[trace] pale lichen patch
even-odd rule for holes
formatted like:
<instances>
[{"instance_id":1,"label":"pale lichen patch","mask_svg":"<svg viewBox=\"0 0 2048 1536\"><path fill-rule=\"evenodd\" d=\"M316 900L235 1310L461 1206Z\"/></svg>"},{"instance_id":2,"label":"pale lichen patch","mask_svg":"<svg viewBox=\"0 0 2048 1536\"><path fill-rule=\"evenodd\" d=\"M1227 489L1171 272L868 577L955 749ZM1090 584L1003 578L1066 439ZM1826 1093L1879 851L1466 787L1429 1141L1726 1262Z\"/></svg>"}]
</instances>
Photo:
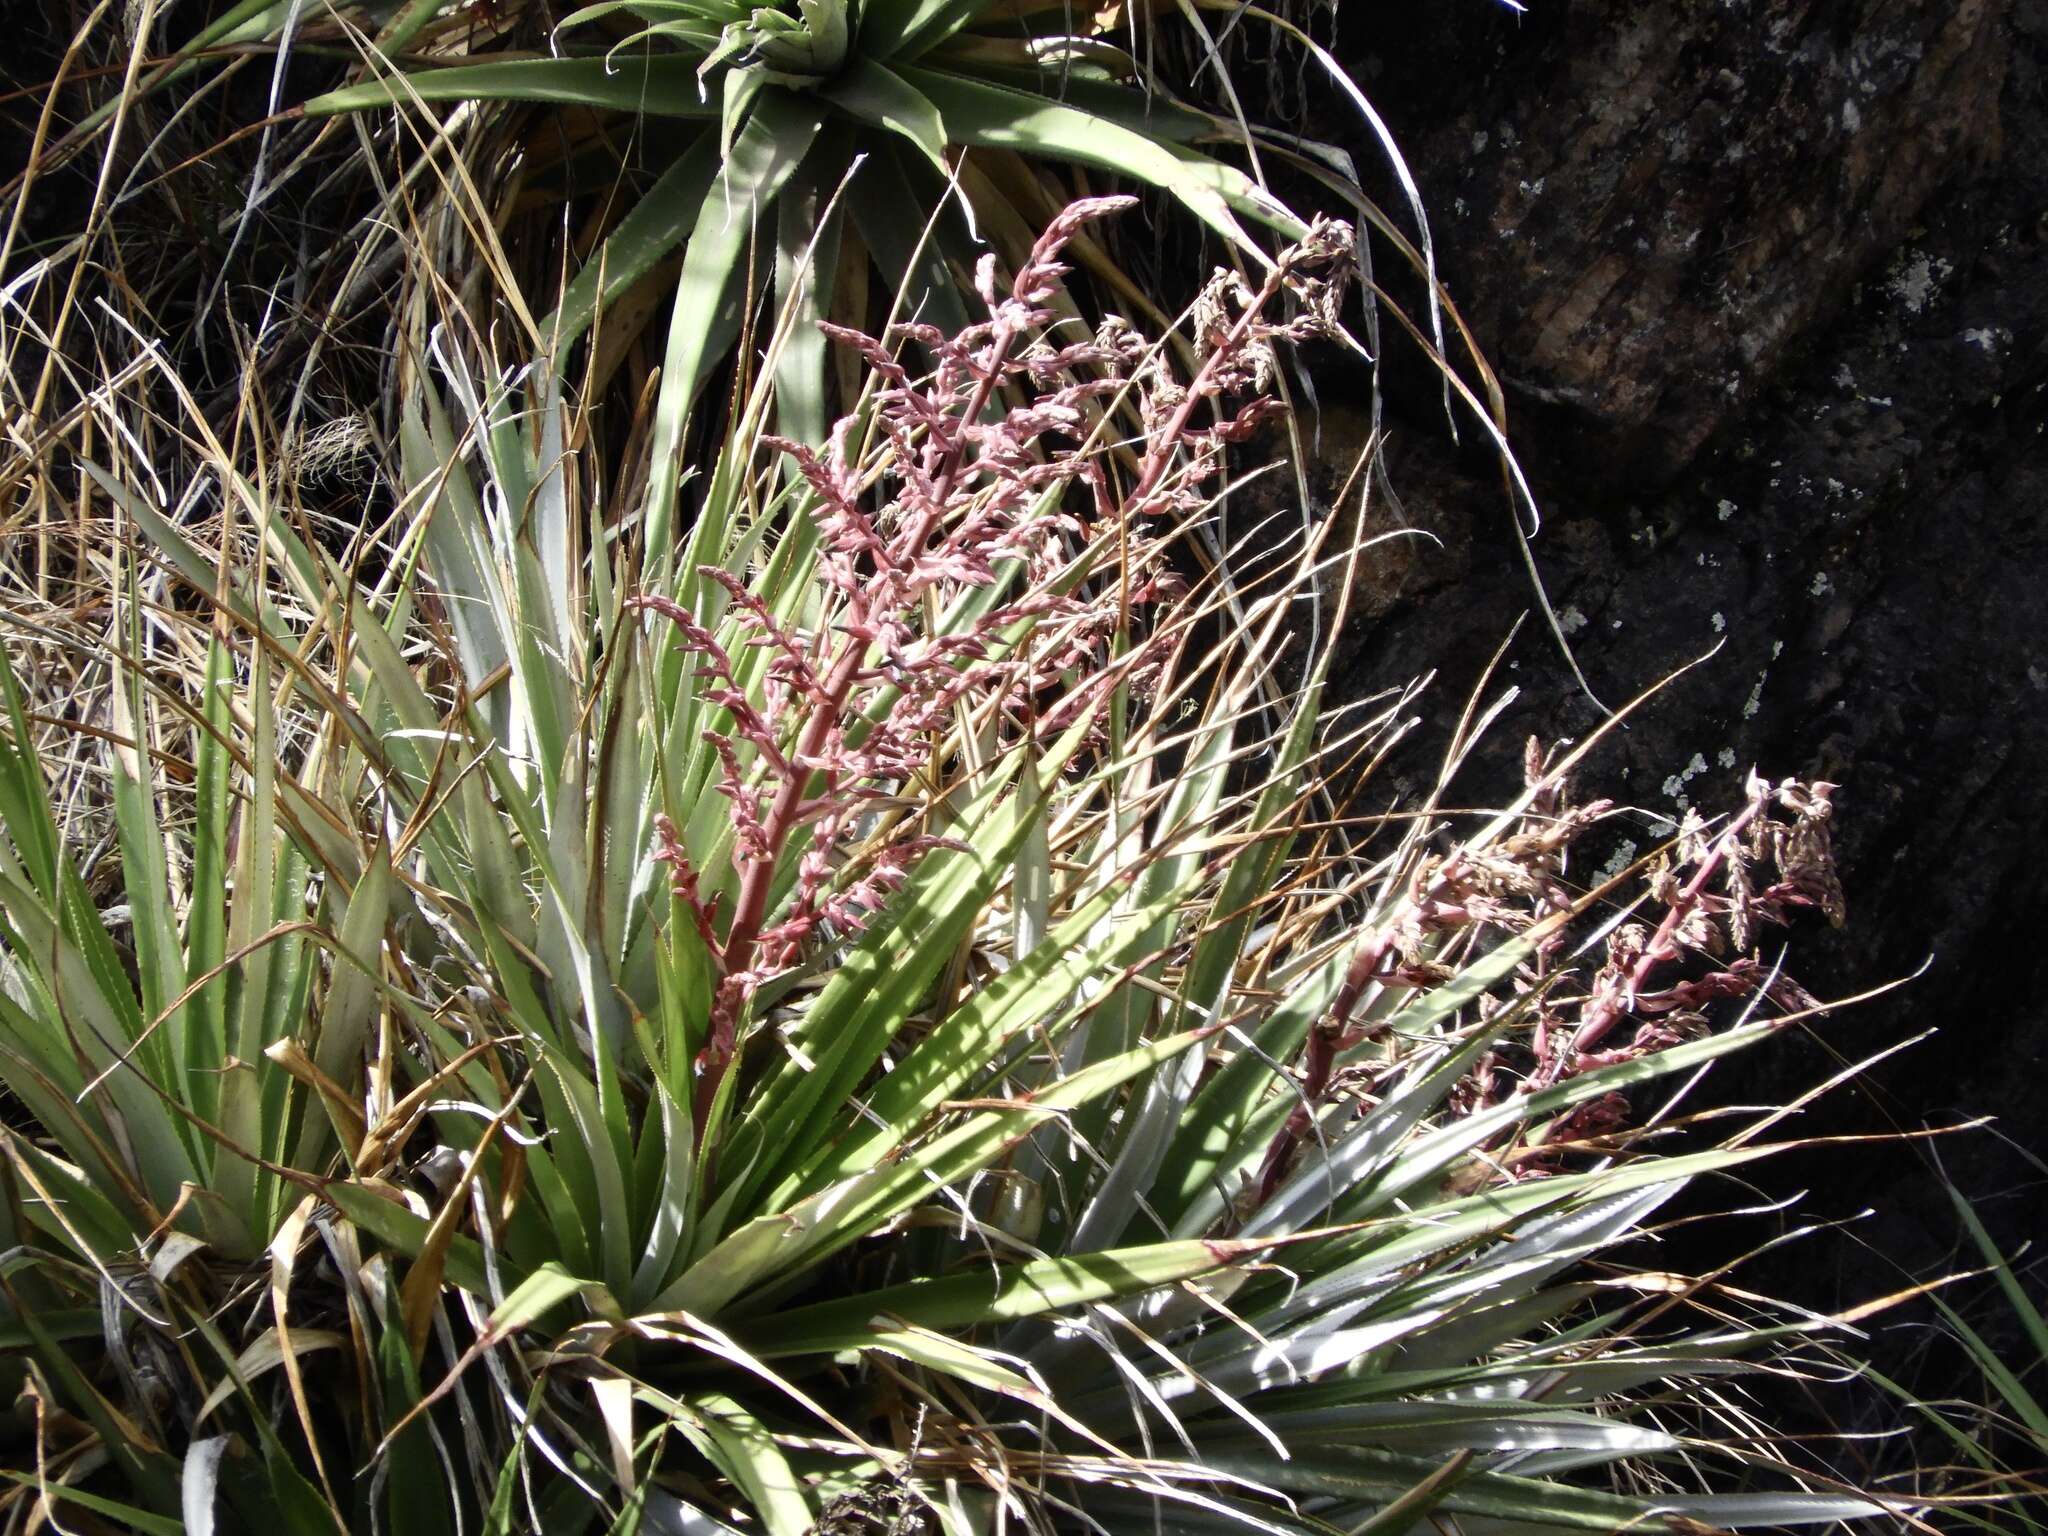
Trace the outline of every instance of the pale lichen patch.
<instances>
[{"instance_id":1,"label":"pale lichen patch","mask_svg":"<svg viewBox=\"0 0 2048 1536\"><path fill-rule=\"evenodd\" d=\"M1903 253L1894 261L1886 278L1886 290L1911 314L1920 314L1938 297L1942 283L1951 275L1953 268L1947 260L1921 252Z\"/></svg>"},{"instance_id":2,"label":"pale lichen patch","mask_svg":"<svg viewBox=\"0 0 2048 1536\"><path fill-rule=\"evenodd\" d=\"M1745 719L1753 718L1760 712L1762 695L1768 676L1768 669L1761 673L1742 707L1741 713Z\"/></svg>"},{"instance_id":3,"label":"pale lichen patch","mask_svg":"<svg viewBox=\"0 0 2048 1536\"><path fill-rule=\"evenodd\" d=\"M1662 787L1664 794L1674 800L1681 810L1688 808L1689 802L1684 790L1691 779L1708 771L1708 762L1703 754L1695 753L1685 768L1680 772L1667 777Z\"/></svg>"}]
</instances>

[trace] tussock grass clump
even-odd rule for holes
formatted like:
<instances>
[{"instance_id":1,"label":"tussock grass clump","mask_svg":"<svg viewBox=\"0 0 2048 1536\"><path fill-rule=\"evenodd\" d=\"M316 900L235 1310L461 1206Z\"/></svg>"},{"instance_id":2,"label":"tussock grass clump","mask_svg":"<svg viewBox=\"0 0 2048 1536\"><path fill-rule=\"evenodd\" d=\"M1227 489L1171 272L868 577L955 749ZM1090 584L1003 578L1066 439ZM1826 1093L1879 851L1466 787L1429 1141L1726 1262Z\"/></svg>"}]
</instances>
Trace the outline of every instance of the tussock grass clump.
<instances>
[{"instance_id":1,"label":"tussock grass clump","mask_svg":"<svg viewBox=\"0 0 2048 1536\"><path fill-rule=\"evenodd\" d=\"M1863 1481L1924 1502L1952 1530L2033 1533L2048 1528L2048 1410L2037 1381L2048 1358L2048 1323L2030 1291L2037 1265L2025 1247L2012 1254L2002 1251L1973 1201L1953 1183L1937 1158L1930 1167L1947 1193L1958 1221L1956 1259L1965 1266L1960 1272L1912 1284L1910 1294L1925 1298L1927 1315L1914 1334L1915 1344L1883 1368L1845 1348L1841 1353L1846 1378L1878 1388L1857 1406L1884 1429L1867 1455ZM1897 1265L1894 1255L1873 1253L1878 1262ZM1917 1279L1900 1266L1901 1281Z\"/></svg>"}]
</instances>

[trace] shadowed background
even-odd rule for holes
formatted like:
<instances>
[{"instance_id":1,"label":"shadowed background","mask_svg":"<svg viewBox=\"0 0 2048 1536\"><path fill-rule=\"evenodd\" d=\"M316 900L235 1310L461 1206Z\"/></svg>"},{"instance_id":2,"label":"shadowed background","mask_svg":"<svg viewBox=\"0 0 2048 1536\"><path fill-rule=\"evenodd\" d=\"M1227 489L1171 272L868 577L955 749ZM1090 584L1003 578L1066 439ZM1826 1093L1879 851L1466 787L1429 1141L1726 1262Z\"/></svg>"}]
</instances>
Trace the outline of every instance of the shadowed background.
<instances>
[{"instance_id":1,"label":"shadowed background","mask_svg":"<svg viewBox=\"0 0 2048 1536\"><path fill-rule=\"evenodd\" d=\"M1715 1092L1730 1102L1780 1102L1850 1058L1934 1025L1940 1032L1803 1115L1801 1133L1874 1132L1996 1115L2000 1131L1944 1139L1939 1156L2009 1252L2034 1237L2041 1209L2048 902L2037 868L2048 807L2048 644L2048 454L2048 6L2035 1L1732 0L1645 9L1608 0L1534 0L1522 16L1488 0L1339 9L1336 48L1396 132L1430 207L1442 275L1505 384L1515 443L1548 519L1537 550L1547 588L1590 683L1611 704L1718 645L1604 752L1583 787L1641 806L1645 848L1657 817L1732 805L1746 767L1839 780L1838 840L1851 924L1800 936L1794 969L1820 993L1856 991L1931 963L1921 980L1877 1002L1723 1072ZM1451 691L1467 689L1531 597L1489 458L1450 446L1432 379L1394 364L1391 447L1406 523L1434 536L1386 546L1359 593L1348 680L1358 693L1403 679L1426 657ZM1799 1219L1868 1218L1781 1250L1745 1270L1745 1283L1821 1306L1852 1302L1955 1266L1956 1220L1924 1145L1875 1145L1772 1163L1759 1179L1775 1198L1810 1187ZM1475 773L1475 792L1507 788L1523 735L1583 734L1598 718L1533 623L1511 654L1522 694ZM1909 1314L1880 1329L1879 1361L1942 1391L1969 1383ZM1312 99L1309 127L1374 164L1378 151L1338 100ZM1326 388L1322 431L1340 465L1367 421ZM2011 1317L1979 1289L1956 1297L1995 1336ZM1823 1415L1860 1413L1836 1396Z\"/></svg>"}]
</instances>

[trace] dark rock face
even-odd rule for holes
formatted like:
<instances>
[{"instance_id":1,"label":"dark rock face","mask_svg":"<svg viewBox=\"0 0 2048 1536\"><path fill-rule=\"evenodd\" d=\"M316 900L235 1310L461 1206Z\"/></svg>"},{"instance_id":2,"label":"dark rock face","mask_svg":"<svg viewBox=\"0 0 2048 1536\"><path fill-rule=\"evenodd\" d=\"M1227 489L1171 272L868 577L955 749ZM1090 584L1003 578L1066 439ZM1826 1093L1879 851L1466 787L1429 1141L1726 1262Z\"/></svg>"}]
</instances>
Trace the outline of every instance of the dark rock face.
<instances>
[{"instance_id":1,"label":"dark rock face","mask_svg":"<svg viewBox=\"0 0 2048 1536\"><path fill-rule=\"evenodd\" d=\"M1723 1080L1730 1099L1797 1092L1833 1068L1932 1025L1941 1032L1801 1118L1799 1131L1878 1131L1993 1113L2008 1137L2042 1155L2048 998L2048 888L2037 872L2048 812L2048 4L2041 0L1726 0L1647 8L1608 0L1531 0L1523 17L1486 0L1341 11L1337 47L1398 135L1433 213L1441 274L1504 382L1513 438L1549 521L1535 546L1547 589L1593 688L1614 703L1719 646L1651 705L1593 776L1644 812L1644 840L1685 805L1730 806L1746 767L1836 779L1850 930L1801 940L1802 978L1842 993L1932 966L1913 986L1835 1021ZM1439 536L1374 560L1352 635L1350 686L1361 692L1436 666L1451 691L1467 686L1531 596L1490 458L1449 448L1434 382L1413 364L1393 367L1395 481L1406 522ZM1922 1149L1877 1146L1821 1153L1763 1176L1776 1194L1813 1184L1808 1216L1879 1212L1849 1235L1807 1244L1768 1278L1813 1305L1871 1296L1899 1282L1862 1244L1912 1267L1939 1263L1956 1228ZM2035 1233L2037 1165L1981 1132L1943 1145L1943 1162L2011 1248ZM1496 741L1503 776L1523 733L1580 735L1598 720L1538 628L1518 643L1512 680L1528 685ZM1363 165L1375 147L1331 102L1315 130L1347 139Z\"/></svg>"},{"instance_id":2,"label":"dark rock face","mask_svg":"<svg viewBox=\"0 0 2048 1536\"><path fill-rule=\"evenodd\" d=\"M1448 118L1405 142L1438 190L1433 206L1442 240L1455 253L1467 315L1517 392L1575 413L1579 451L1653 484L1683 473L1718 429L1752 405L1793 346L1836 317L1857 279L1898 250L1936 190L1996 159L2010 40L1994 0L1925 5L1753 2L1672 9L1573 4L1519 27L1504 13L1470 29L1445 26L1436 46L1477 43L1482 57L1438 76L1470 84L1434 104ZM1932 278L1901 273L1923 293Z\"/></svg>"}]
</instances>

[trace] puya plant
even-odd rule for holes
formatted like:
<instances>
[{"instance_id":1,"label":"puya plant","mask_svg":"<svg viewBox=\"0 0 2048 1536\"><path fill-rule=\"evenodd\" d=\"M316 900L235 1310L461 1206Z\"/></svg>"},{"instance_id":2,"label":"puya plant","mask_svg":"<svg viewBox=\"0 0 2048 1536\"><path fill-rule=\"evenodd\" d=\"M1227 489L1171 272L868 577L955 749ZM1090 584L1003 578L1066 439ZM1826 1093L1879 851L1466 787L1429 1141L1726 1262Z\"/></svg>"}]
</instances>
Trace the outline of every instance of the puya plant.
<instances>
[{"instance_id":1,"label":"puya plant","mask_svg":"<svg viewBox=\"0 0 2048 1536\"><path fill-rule=\"evenodd\" d=\"M520 56L470 21L444 30L471 58L397 70L373 65L370 79L310 99L302 110L315 118L397 104L520 103L643 119L656 174L570 283L551 329L566 345L667 256L682 253L666 363L670 389L690 393L741 326L737 296L757 221L772 234L778 302L831 311L842 241L858 273L874 262L887 296L908 288L928 319L953 332L967 323L953 270L972 268L976 229L1008 244L1013 263L1029 245L1048 197L1033 164L1121 177L1162 192L1255 265L1270 260L1246 226L1298 240L1306 222L1233 157L1254 130L1178 99L1148 65L1154 16L1132 12L1121 25L1052 4L998 5L986 0L817 0L757 7L739 0L604 0L572 11L546 30L546 52ZM435 7L415 7L372 40L398 54L428 29ZM783 379L783 412L813 415L816 384L791 367ZM1276 143L1267 152L1303 160L1340 179L1349 162L1333 149L1316 156ZM1125 302L1150 307L1144 292L1099 258L1094 267ZM965 212L925 234L951 196ZM845 199L832 195L859 161L865 162ZM807 264L800 256L821 235L825 260ZM801 336L791 361L809 352Z\"/></svg>"},{"instance_id":2,"label":"puya plant","mask_svg":"<svg viewBox=\"0 0 2048 1536\"><path fill-rule=\"evenodd\" d=\"M1426 278L1425 303L1436 354L1445 352L1444 313L1419 194L1382 122L1356 97L1399 174L1416 228L1413 240L1366 195L1347 152L1290 135L1243 112L1202 8L1192 4L1084 14L1062 4L953 0L806 0L759 6L747 0L599 0L547 27L539 54L509 52L524 8L510 6L500 32L427 4L405 8L370 39L365 79L307 100L301 110L316 120L392 106L417 117L457 106L549 109L547 141L520 150L520 184L546 186L549 164L601 165L606 186L645 159L653 180L623 188L603 239L578 252L558 305L538 323L557 369L569 368L577 341L596 328L609 333L584 361L590 375L606 376L631 334L667 301L653 457L642 513L655 548L667 544L676 516L676 470L695 400L760 308L801 317L780 355L775 405L782 434L817 445L840 396L812 319L867 324L874 302L902 303L947 334L965 329L964 278L987 246L1017 267L1045 219L1094 177L1147 189L1206 229L1249 272L1271 266L1270 243L1303 239L1309 218L1270 189L1268 166L1352 220L1369 222ZM1163 323L1153 290L1083 231L1075 241L1099 296L1089 316L1116 311ZM1169 28L1183 29L1236 110L1220 115L1175 92L1155 63ZM393 67L386 60L439 31L462 60ZM1286 19L1256 7L1229 15L1231 27L1249 15L1314 48ZM1367 351L1378 357L1378 289L1366 304ZM1080 318L1064 292L1053 301Z\"/></svg>"},{"instance_id":3,"label":"puya plant","mask_svg":"<svg viewBox=\"0 0 2048 1536\"><path fill-rule=\"evenodd\" d=\"M1588 1261L1638 1233L1688 1180L1762 1156L1761 1123L1723 1145L1663 1152L1618 1094L1768 1038L1808 1001L1753 953L1764 926L1830 896L1825 789L1756 781L1738 817L1687 827L1628 907L1607 918L1567 880L1569 849L1605 808L1569 804L1564 761L1537 755L1518 803L1468 823L1425 803L1397 822L1336 817L1342 763L1398 737L1410 699L1352 724L1323 710L1323 661L1283 668L1293 602L1329 551L1255 592L1175 591L1174 541L1207 511L1277 350L1327 324L1349 240L1318 225L1255 285L1221 274L1191 318L1192 375L1124 327L1074 332L1052 308L1065 242L1115 201L1070 208L1011 273L982 263L972 326L834 337L864 361L864 401L818 448L766 434L772 369L734 415L686 555L659 566L613 532L569 409L512 417L450 323L431 338L405 403L402 507L384 538L337 558L215 439L207 478L227 510L213 551L117 463L90 472L131 533L93 650L117 704L98 734L112 786L119 902L58 811L36 747L69 724L9 678L0 754L4 1316L30 1412L0 1511L73 1529L364 1531L1091 1531L1698 1530L1835 1521L1876 1507L1828 1489L1713 1495L1714 1438L1656 1392L1710 1384L1813 1324L1752 1317L1732 1294ZM1105 441L1126 406L1146 427L1134 470Z\"/></svg>"}]
</instances>

